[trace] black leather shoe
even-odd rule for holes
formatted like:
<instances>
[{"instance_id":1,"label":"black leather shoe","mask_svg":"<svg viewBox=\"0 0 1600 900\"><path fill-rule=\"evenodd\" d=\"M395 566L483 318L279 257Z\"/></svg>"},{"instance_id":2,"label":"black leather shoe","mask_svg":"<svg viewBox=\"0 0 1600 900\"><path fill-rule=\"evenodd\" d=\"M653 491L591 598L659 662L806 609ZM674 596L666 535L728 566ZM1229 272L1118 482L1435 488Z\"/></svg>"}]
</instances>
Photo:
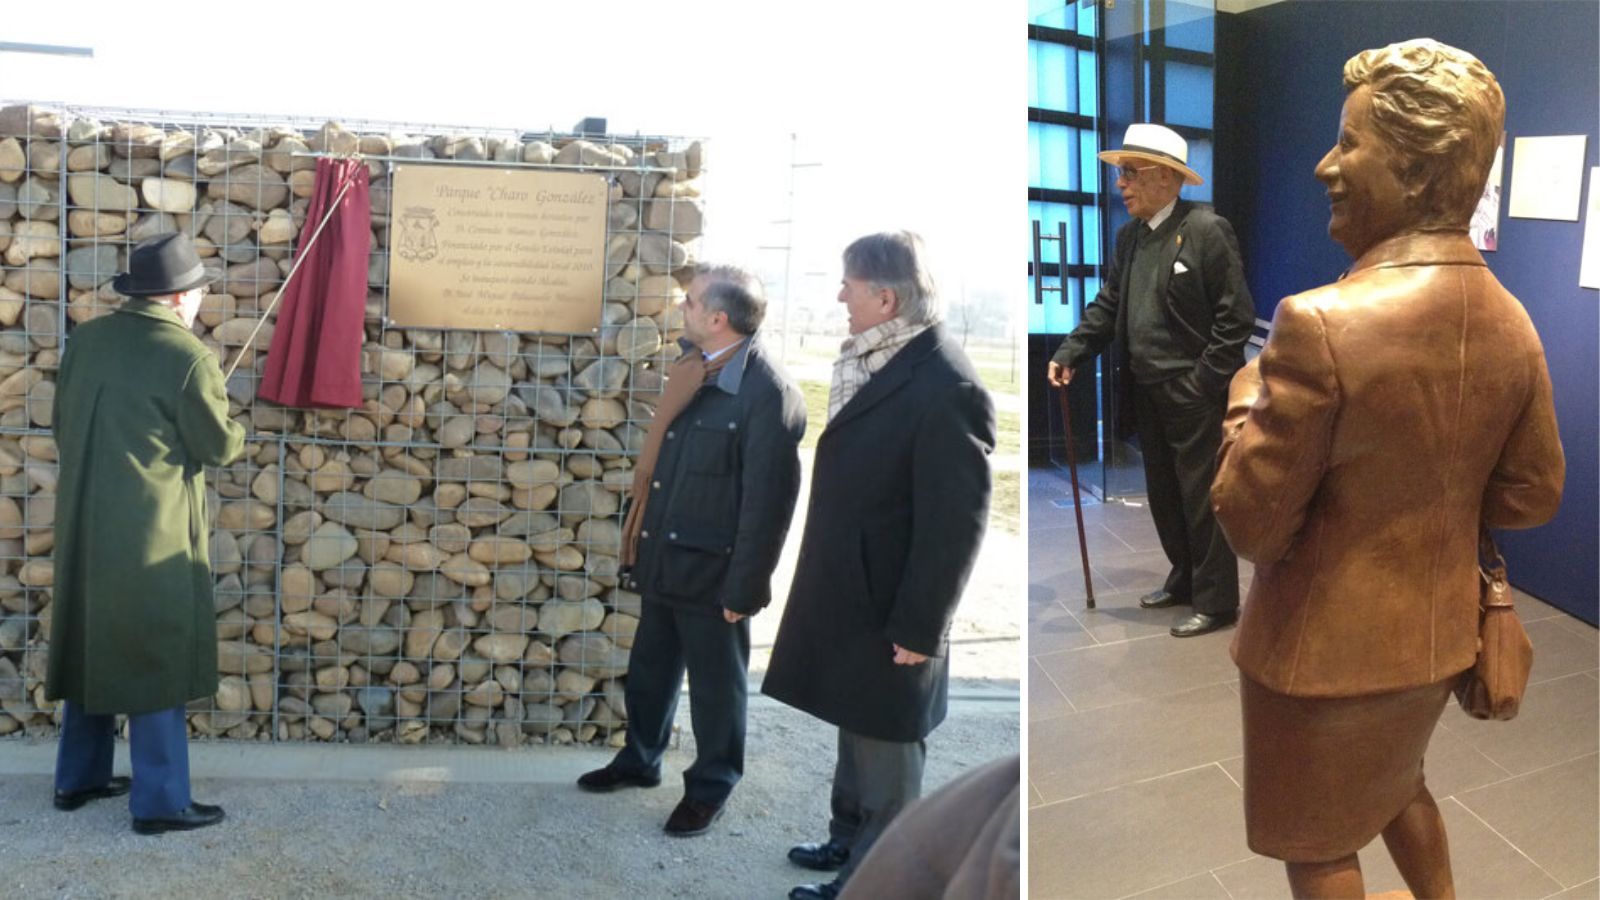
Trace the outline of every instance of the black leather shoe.
<instances>
[{"instance_id":1,"label":"black leather shoe","mask_svg":"<svg viewBox=\"0 0 1600 900\"><path fill-rule=\"evenodd\" d=\"M836 871L846 863L850 856L849 847L831 839L822 843L802 843L791 848L788 852L788 859L800 866L817 871Z\"/></svg>"},{"instance_id":2,"label":"black leather shoe","mask_svg":"<svg viewBox=\"0 0 1600 900\"><path fill-rule=\"evenodd\" d=\"M1141 608L1150 609L1165 608L1181 604L1184 602L1174 595L1164 590L1157 590L1144 595L1139 599L1138 603Z\"/></svg>"},{"instance_id":3,"label":"black leather shoe","mask_svg":"<svg viewBox=\"0 0 1600 900\"><path fill-rule=\"evenodd\" d=\"M706 832L723 811L722 804L712 804L685 798L673 810L664 826L664 831L670 835L681 837L695 836Z\"/></svg>"},{"instance_id":4,"label":"black leather shoe","mask_svg":"<svg viewBox=\"0 0 1600 900\"><path fill-rule=\"evenodd\" d=\"M111 777L104 786L68 792L58 790L54 794L54 805L56 809L64 811L76 810L92 800L126 795L131 787L131 778L124 776Z\"/></svg>"},{"instance_id":5,"label":"black leather shoe","mask_svg":"<svg viewBox=\"0 0 1600 900\"><path fill-rule=\"evenodd\" d=\"M792 889L788 894L789 900L836 900L844 885L836 878L833 882L800 885Z\"/></svg>"},{"instance_id":6,"label":"black leather shoe","mask_svg":"<svg viewBox=\"0 0 1600 900\"><path fill-rule=\"evenodd\" d=\"M188 831L206 827L222 822L226 815L220 806L210 805L191 802L189 806L170 817L142 819L134 818L131 825L135 832L142 835L155 835L173 831Z\"/></svg>"},{"instance_id":7,"label":"black leather shoe","mask_svg":"<svg viewBox=\"0 0 1600 900\"><path fill-rule=\"evenodd\" d=\"M1234 623L1237 617L1237 612L1215 614L1195 613L1173 626L1170 630L1171 635L1175 637L1191 637L1205 634L1218 630Z\"/></svg>"},{"instance_id":8,"label":"black leather shoe","mask_svg":"<svg viewBox=\"0 0 1600 900\"><path fill-rule=\"evenodd\" d=\"M578 786L587 791L601 793L610 792L620 787L634 787L651 788L660 785L660 777L631 774L612 767L608 766L583 774L577 781Z\"/></svg>"}]
</instances>

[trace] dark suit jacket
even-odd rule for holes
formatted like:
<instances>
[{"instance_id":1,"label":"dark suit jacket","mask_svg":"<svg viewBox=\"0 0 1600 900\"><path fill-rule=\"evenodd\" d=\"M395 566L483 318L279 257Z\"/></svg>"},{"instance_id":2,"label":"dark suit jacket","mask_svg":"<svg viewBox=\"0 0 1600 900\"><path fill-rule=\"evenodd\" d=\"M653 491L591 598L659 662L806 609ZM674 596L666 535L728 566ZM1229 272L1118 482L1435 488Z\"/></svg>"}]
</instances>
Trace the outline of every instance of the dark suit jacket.
<instances>
[{"instance_id":1,"label":"dark suit jacket","mask_svg":"<svg viewBox=\"0 0 1600 900\"><path fill-rule=\"evenodd\" d=\"M925 737L945 716L948 675L947 632L985 531L991 486L987 457L996 443L993 405L966 357L937 325L912 340L852 398L823 431L816 450L809 506L796 572L762 690L772 697L850 731L878 739L907 742ZM916 667L893 664L893 644L933 657Z\"/></svg>"},{"instance_id":2,"label":"dark suit jacket","mask_svg":"<svg viewBox=\"0 0 1600 900\"><path fill-rule=\"evenodd\" d=\"M751 615L771 603L770 582L793 514L800 483L798 444L805 430L805 406L799 390L755 337L733 352L739 355L722 369L716 382L702 388L667 430L655 471L629 585L650 600L717 613L721 607Z\"/></svg>"},{"instance_id":3,"label":"dark suit jacket","mask_svg":"<svg viewBox=\"0 0 1600 900\"><path fill-rule=\"evenodd\" d=\"M1237 240L1229 223L1210 208L1179 199L1172 214L1180 223L1164 248L1165 256L1159 264L1158 293L1163 299L1172 334L1195 365L1185 385L1193 395L1218 396L1233 374L1244 364L1244 349L1254 325L1254 307L1244 277ZM1134 218L1118 230L1112 261L1094 301L1088 305L1078 326L1062 343L1052 361L1075 370L1113 344L1117 387L1124 390L1133 383L1128 367L1128 307L1121 302L1127 290L1131 259L1144 223ZM1174 275L1175 265L1181 262L1186 271ZM1122 403L1121 408L1131 413L1132 403ZM1124 431L1131 423L1118 423Z\"/></svg>"}]
</instances>

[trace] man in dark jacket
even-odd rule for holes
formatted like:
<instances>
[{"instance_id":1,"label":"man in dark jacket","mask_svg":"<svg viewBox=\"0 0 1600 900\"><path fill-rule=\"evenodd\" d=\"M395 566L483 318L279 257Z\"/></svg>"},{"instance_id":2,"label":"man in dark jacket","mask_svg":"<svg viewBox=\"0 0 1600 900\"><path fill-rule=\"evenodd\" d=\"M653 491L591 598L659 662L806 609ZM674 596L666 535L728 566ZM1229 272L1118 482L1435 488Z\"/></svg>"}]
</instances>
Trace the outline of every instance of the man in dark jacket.
<instances>
[{"instance_id":1,"label":"man in dark jacket","mask_svg":"<svg viewBox=\"0 0 1600 900\"><path fill-rule=\"evenodd\" d=\"M948 629L985 531L991 486L987 456L996 444L993 405L966 356L937 323L934 288L916 234L897 232L863 237L846 248L840 301L848 306L850 335L836 363L829 399L829 421L817 444L809 507L793 583L762 692L839 727L829 840L792 847L789 859L815 871L840 871L835 881L796 887L790 898L835 898L854 867L900 810L920 795L926 737L945 717L948 689Z\"/></svg>"},{"instance_id":2,"label":"man in dark jacket","mask_svg":"<svg viewBox=\"0 0 1600 900\"><path fill-rule=\"evenodd\" d=\"M1151 514L1171 570L1162 588L1139 599L1145 609L1192 603L1193 614L1171 627L1173 637L1197 636L1233 623L1239 604L1237 560L1213 517L1209 493L1214 474L1228 383L1244 361L1244 348L1254 324L1254 308L1245 281L1236 238L1229 223L1210 209L1178 199L1183 184L1200 185L1200 176L1187 165L1187 144L1178 133L1157 124L1134 124L1128 128L1122 149L1101 152L1099 158L1119 169L1117 183L1132 220L1118 230L1113 258L1097 297L1046 367L1051 385L1064 387L1078 370L1115 341L1118 387L1131 390Z\"/></svg>"},{"instance_id":3,"label":"man in dark jacket","mask_svg":"<svg viewBox=\"0 0 1600 900\"><path fill-rule=\"evenodd\" d=\"M213 353L190 331L208 283L216 277L203 267L189 239L176 233L149 238L131 250L128 272L116 278L114 289L131 298L114 313L74 329L60 369L53 421L60 466L54 557L55 570L47 696L65 701L55 782L55 807L71 811L91 800L130 792L129 778L112 777L114 714L128 714L132 779L130 804L135 832L150 834L205 827L223 819L221 807L190 802L184 703L216 693L217 651L203 466L229 464L243 448L244 428L229 419L222 372Z\"/></svg>"},{"instance_id":4,"label":"man in dark jacket","mask_svg":"<svg viewBox=\"0 0 1600 900\"><path fill-rule=\"evenodd\" d=\"M685 794L664 825L670 835L703 834L720 814L743 769L750 631L748 618L771 602L770 583L796 503L800 479L798 445L805 428L805 408L799 390L755 337L766 308L759 281L740 269L724 266L699 268L683 302L683 355L673 365L636 467L629 509L624 524L622 563L628 570L626 585L643 595L642 613L631 652L625 694L628 721L625 745L608 766L582 775L578 784L587 791L608 792L624 786L657 786L661 761L669 740L681 682L687 668L697 759L684 773Z\"/></svg>"}]
</instances>

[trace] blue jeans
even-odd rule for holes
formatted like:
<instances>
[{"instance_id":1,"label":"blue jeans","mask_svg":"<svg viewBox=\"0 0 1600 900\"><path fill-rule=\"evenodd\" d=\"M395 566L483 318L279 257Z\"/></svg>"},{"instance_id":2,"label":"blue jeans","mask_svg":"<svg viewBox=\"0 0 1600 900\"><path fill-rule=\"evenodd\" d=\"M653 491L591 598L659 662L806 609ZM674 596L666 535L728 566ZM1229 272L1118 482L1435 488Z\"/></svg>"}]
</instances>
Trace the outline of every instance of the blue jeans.
<instances>
[{"instance_id":1,"label":"blue jeans","mask_svg":"<svg viewBox=\"0 0 1600 900\"><path fill-rule=\"evenodd\" d=\"M180 706L149 713L129 716L129 741L133 775L129 804L134 819L170 817L191 805L185 709ZM89 715L72 703L64 703L64 716L59 741L55 780L56 791L73 792L105 786L112 776L115 729L115 715Z\"/></svg>"}]
</instances>

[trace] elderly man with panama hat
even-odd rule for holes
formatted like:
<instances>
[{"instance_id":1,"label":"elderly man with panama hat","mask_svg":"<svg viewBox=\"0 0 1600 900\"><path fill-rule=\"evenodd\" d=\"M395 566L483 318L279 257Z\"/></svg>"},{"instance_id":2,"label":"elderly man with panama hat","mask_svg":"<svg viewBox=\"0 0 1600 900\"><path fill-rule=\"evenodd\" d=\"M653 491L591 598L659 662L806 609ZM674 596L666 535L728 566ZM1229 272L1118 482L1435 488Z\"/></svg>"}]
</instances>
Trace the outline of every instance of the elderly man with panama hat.
<instances>
[{"instance_id":1,"label":"elderly man with panama hat","mask_svg":"<svg viewBox=\"0 0 1600 900\"><path fill-rule=\"evenodd\" d=\"M1197 636L1227 626L1236 619L1238 607L1238 564L1213 516L1209 498L1229 381L1244 362L1244 348L1254 322L1254 308L1245 282L1236 236L1228 222L1209 208L1179 199L1181 187L1203 183L1189 164L1187 142L1177 132L1158 124L1129 125L1121 148L1100 153L1099 159L1117 168L1116 184L1132 220L1118 230L1112 259L1096 297L1048 365L1047 377L1052 386L1065 386L1084 365L1110 346L1114 385L1124 410L1132 413L1144 463L1149 504L1161 544L1171 566L1163 587L1139 599L1144 609L1191 604L1193 613L1172 626L1173 637Z\"/></svg>"},{"instance_id":2,"label":"elderly man with panama hat","mask_svg":"<svg viewBox=\"0 0 1600 900\"><path fill-rule=\"evenodd\" d=\"M64 702L53 802L59 810L72 811L93 800L128 794L134 832L152 834L206 827L224 819L221 807L191 802L184 704L217 691L217 634L209 562L204 466L229 464L244 448L244 427L228 419L229 405L217 357L190 331L214 272L204 267L188 237L173 232L149 238L130 250L129 269L112 283L128 299L118 310L72 330L59 372L53 420L60 465L54 549L54 579L47 696ZM112 776L113 741L116 714L127 715L133 778Z\"/></svg>"}]
</instances>

